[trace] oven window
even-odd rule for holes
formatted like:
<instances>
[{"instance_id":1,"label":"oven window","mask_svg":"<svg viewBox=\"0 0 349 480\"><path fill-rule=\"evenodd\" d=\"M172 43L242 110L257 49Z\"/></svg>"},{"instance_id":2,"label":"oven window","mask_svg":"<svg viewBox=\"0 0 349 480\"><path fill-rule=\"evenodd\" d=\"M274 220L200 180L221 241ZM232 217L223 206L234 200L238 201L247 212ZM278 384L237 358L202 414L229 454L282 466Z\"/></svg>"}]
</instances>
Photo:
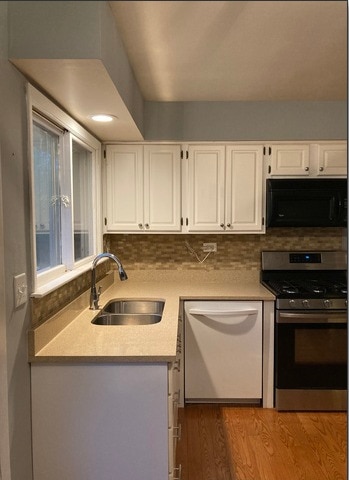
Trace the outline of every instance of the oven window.
<instances>
[{"instance_id":1,"label":"oven window","mask_svg":"<svg viewBox=\"0 0 349 480\"><path fill-rule=\"evenodd\" d=\"M335 329L317 330L305 328L300 330L299 328L295 330L295 364L322 365L320 364L331 365L342 364L346 362L347 349L346 344L346 335L344 335L342 330Z\"/></svg>"},{"instance_id":2,"label":"oven window","mask_svg":"<svg viewBox=\"0 0 349 480\"><path fill-rule=\"evenodd\" d=\"M277 388L306 389L310 388L329 389L344 389L347 385L347 324L315 324L302 325L298 324L283 324L277 323L275 331L275 384Z\"/></svg>"}]
</instances>

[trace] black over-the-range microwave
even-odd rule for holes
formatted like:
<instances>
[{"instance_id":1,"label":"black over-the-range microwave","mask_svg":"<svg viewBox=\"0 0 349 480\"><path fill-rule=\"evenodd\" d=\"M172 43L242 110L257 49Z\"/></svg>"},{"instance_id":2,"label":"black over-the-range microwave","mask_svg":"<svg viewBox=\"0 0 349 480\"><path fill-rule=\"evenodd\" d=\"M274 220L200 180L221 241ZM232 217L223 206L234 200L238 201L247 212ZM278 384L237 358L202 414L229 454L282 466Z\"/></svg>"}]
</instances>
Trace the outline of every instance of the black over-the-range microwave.
<instances>
[{"instance_id":1,"label":"black over-the-range microwave","mask_svg":"<svg viewBox=\"0 0 349 480\"><path fill-rule=\"evenodd\" d=\"M347 224L347 180L342 178L340 179L267 179L266 191L267 227L345 227Z\"/></svg>"}]
</instances>

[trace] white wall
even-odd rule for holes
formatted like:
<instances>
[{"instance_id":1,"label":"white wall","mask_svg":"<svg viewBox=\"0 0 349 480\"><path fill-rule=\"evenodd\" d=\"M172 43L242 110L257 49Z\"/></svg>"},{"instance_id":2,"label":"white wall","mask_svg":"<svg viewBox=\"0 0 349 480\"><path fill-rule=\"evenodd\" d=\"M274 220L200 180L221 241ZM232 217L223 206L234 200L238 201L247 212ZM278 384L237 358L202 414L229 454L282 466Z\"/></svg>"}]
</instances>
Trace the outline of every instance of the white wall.
<instances>
[{"instance_id":1,"label":"white wall","mask_svg":"<svg viewBox=\"0 0 349 480\"><path fill-rule=\"evenodd\" d=\"M3 365L1 380L7 382L2 387L2 395L0 401L7 403L1 410L2 413L8 411L8 416L2 419L2 425L8 426L8 439L5 431L1 431L1 455L3 480L9 480L8 474L11 469L11 480L30 480L32 476L31 454L30 403L30 369L27 359L27 332L30 321L30 311L28 303L17 309L14 308L13 289L13 276L26 272L31 279L30 260L28 161L27 156L27 138L25 84L24 79L8 61L7 48L7 25L8 2L2 1L0 7L0 148L1 154L3 229L2 236L4 252L1 259L0 275L2 275L4 286L0 303L0 331L6 338L6 349L1 350ZM6 454L9 447L9 463ZM7 440L7 445L3 442Z\"/></svg>"}]
</instances>

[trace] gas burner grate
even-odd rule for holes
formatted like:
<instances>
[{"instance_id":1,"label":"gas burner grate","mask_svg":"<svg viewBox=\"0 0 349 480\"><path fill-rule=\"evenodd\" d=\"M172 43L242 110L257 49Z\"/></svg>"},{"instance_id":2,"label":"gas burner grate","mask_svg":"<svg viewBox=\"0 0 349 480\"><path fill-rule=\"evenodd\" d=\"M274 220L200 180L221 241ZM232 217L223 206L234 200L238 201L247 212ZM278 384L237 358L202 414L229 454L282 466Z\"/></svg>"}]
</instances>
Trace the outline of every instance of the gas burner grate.
<instances>
[{"instance_id":1,"label":"gas burner grate","mask_svg":"<svg viewBox=\"0 0 349 480\"><path fill-rule=\"evenodd\" d=\"M278 293L283 294L294 294L299 293L299 289L298 286L288 281L269 281L268 284L272 289Z\"/></svg>"}]
</instances>

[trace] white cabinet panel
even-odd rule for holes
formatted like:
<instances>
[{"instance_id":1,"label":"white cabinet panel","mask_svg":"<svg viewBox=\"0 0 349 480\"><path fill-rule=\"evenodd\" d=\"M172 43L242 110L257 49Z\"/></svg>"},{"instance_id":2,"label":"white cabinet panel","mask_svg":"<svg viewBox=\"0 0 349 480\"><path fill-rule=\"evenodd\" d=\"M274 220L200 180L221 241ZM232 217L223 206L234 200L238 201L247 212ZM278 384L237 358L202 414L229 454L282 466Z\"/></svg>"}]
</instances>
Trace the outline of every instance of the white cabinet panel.
<instances>
[{"instance_id":1,"label":"white cabinet panel","mask_svg":"<svg viewBox=\"0 0 349 480\"><path fill-rule=\"evenodd\" d=\"M106 364L32 365L32 420L33 442L33 467L35 480L102 480L121 479L144 480L165 480L168 476L168 423L167 400L167 363L162 364Z\"/></svg>"},{"instance_id":2,"label":"white cabinet panel","mask_svg":"<svg viewBox=\"0 0 349 480\"><path fill-rule=\"evenodd\" d=\"M318 149L316 171L319 176L347 176L347 152L346 143L341 144L337 144L319 145L317 147Z\"/></svg>"},{"instance_id":3,"label":"white cabinet panel","mask_svg":"<svg viewBox=\"0 0 349 480\"><path fill-rule=\"evenodd\" d=\"M226 228L231 230L246 231L262 231L263 179L263 146L236 146L234 147L227 147L226 174L227 188L226 221Z\"/></svg>"},{"instance_id":4,"label":"white cabinet panel","mask_svg":"<svg viewBox=\"0 0 349 480\"><path fill-rule=\"evenodd\" d=\"M106 190L106 207L107 231L139 231L139 226L143 221L143 154L141 146L107 146Z\"/></svg>"},{"instance_id":5,"label":"white cabinet panel","mask_svg":"<svg viewBox=\"0 0 349 480\"><path fill-rule=\"evenodd\" d=\"M310 149L309 145L284 144L278 145L276 144L271 146L271 175L280 176L292 175L309 176L309 162L310 154L309 156Z\"/></svg>"},{"instance_id":6,"label":"white cabinet panel","mask_svg":"<svg viewBox=\"0 0 349 480\"><path fill-rule=\"evenodd\" d=\"M188 231L212 231L223 230L220 225L224 223L224 205L225 193L224 178L225 170L224 166L225 146L190 146L188 151L189 155L189 196L188 200L189 208Z\"/></svg>"},{"instance_id":7,"label":"white cabinet panel","mask_svg":"<svg viewBox=\"0 0 349 480\"><path fill-rule=\"evenodd\" d=\"M180 146L167 146L153 145L144 147L144 224L149 226L149 230L170 231L179 231L181 227L180 222L181 215L180 208L181 201L180 194L181 190L180 185Z\"/></svg>"}]
</instances>

